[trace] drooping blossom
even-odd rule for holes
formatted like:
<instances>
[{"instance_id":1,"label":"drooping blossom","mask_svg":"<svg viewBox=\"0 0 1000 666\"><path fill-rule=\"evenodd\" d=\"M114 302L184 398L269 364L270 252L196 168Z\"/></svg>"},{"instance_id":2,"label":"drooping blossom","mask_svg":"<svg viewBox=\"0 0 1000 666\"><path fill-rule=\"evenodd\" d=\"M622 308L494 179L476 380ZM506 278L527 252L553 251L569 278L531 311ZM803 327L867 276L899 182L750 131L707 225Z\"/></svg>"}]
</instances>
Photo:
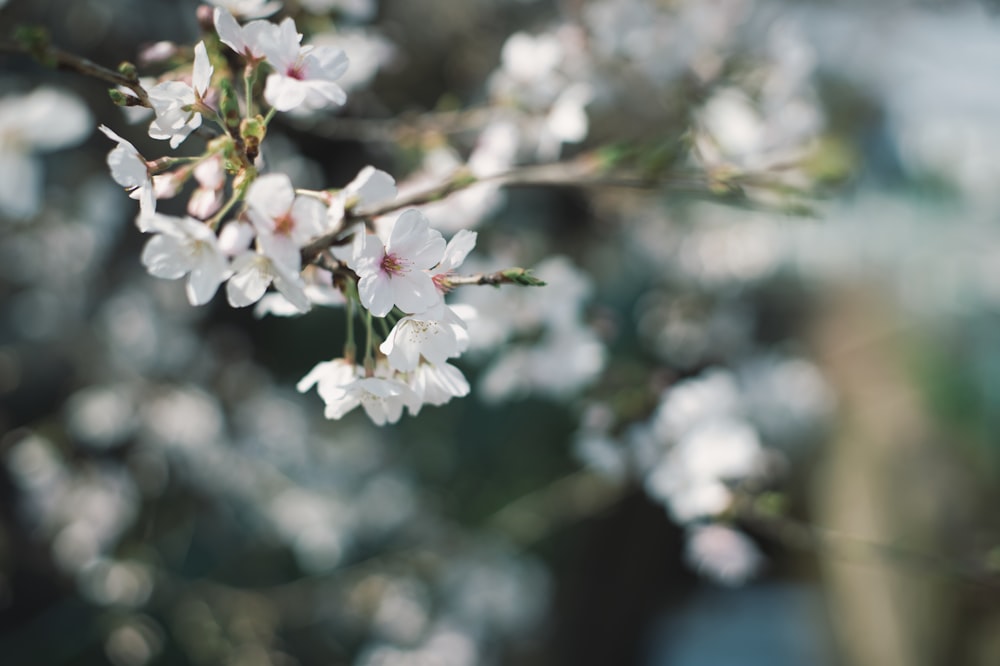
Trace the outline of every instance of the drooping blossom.
<instances>
[{"instance_id":1,"label":"drooping blossom","mask_svg":"<svg viewBox=\"0 0 1000 666\"><path fill-rule=\"evenodd\" d=\"M459 356L468 345L468 336L465 322L458 317L451 308L442 302L421 313L404 317L397 322L379 349L386 355L391 366L396 370L405 372L415 369L423 358L432 364L444 364L448 358Z\"/></svg>"},{"instance_id":2,"label":"drooping blossom","mask_svg":"<svg viewBox=\"0 0 1000 666\"><path fill-rule=\"evenodd\" d=\"M409 379L408 384L417 400L408 406L408 410L412 416L416 416L424 404L439 406L447 403L454 397L463 397L470 392L470 386L464 376L458 368L448 363L435 364L429 363L422 363L409 373Z\"/></svg>"},{"instance_id":3,"label":"drooping blossom","mask_svg":"<svg viewBox=\"0 0 1000 666\"><path fill-rule=\"evenodd\" d=\"M102 124L97 128L111 140L117 142L117 146L107 155L107 162L113 179L128 191L130 197L139 200L141 217L146 217L155 213L155 190L153 181L146 161L132 143L124 139Z\"/></svg>"}]
</instances>

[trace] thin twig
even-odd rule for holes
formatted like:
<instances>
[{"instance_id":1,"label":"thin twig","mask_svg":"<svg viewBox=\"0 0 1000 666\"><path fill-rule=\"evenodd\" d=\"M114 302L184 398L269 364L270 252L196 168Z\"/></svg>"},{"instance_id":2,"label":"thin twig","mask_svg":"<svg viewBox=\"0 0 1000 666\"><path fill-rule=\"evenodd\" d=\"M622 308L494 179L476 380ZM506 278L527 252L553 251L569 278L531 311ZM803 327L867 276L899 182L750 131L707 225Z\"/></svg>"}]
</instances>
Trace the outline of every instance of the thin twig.
<instances>
[{"instance_id":1,"label":"thin twig","mask_svg":"<svg viewBox=\"0 0 1000 666\"><path fill-rule=\"evenodd\" d=\"M72 71L118 86L126 87L135 94L135 106L152 107L147 93L136 76L128 76L97 64L88 59L47 44L35 47L11 41L0 41L0 53L27 55L32 57L41 64L62 70Z\"/></svg>"}]
</instances>

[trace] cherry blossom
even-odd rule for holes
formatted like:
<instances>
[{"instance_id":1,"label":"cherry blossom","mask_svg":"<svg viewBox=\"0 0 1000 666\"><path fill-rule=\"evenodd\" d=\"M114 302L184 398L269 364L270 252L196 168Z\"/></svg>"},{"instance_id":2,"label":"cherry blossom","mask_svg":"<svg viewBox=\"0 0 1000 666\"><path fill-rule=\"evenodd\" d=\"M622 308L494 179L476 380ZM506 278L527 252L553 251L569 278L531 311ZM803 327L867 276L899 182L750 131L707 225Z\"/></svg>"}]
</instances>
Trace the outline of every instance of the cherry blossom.
<instances>
[{"instance_id":1,"label":"cherry blossom","mask_svg":"<svg viewBox=\"0 0 1000 666\"><path fill-rule=\"evenodd\" d=\"M232 276L227 284L227 301L234 307L245 307L255 303L261 299L269 286L273 284L289 303L302 312L309 311L311 305L305 291L305 285L297 269L290 270L284 261L271 259L275 253L272 247L270 252L261 253L249 250L237 256L232 263ZM265 238L259 238L257 242L266 244Z\"/></svg>"},{"instance_id":2,"label":"cherry blossom","mask_svg":"<svg viewBox=\"0 0 1000 666\"><path fill-rule=\"evenodd\" d=\"M322 202L309 197L297 196L289 178L283 174L270 174L258 178L250 187L247 193L247 215L255 227L264 252L273 259L282 263L287 270L297 272L301 267L299 248L323 231L326 218L326 208Z\"/></svg>"},{"instance_id":3,"label":"cherry blossom","mask_svg":"<svg viewBox=\"0 0 1000 666\"><path fill-rule=\"evenodd\" d=\"M177 218L156 214L146 219L147 228L156 233L149 239L141 255L142 262L153 276L168 279L177 279L189 274L186 290L188 298L192 305L202 305L211 300L220 285L229 275L228 261L219 248L216 236L203 222L189 217Z\"/></svg>"},{"instance_id":4,"label":"cherry blossom","mask_svg":"<svg viewBox=\"0 0 1000 666\"><path fill-rule=\"evenodd\" d=\"M463 397L470 392L470 387L464 376L458 368L448 363L435 364L424 363L417 366L409 375L409 386L419 400L407 406L411 415L416 416L419 412L423 404L438 406L445 404L455 397Z\"/></svg>"},{"instance_id":5,"label":"cherry blossom","mask_svg":"<svg viewBox=\"0 0 1000 666\"><path fill-rule=\"evenodd\" d=\"M425 271L438 264L443 256L446 244L439 231L431 229L425 217L417 209L409 209L397 218L390 231L388 240L384 245L377 236L360 234L350 264L359 277L358 289L361 303L376 316L383 317L395 306L408 313L422 312L436 304L441 298L429 273Z\"/></svg>"},{"instance_id":6,"label":"cherry blossom","mask_svg":"<svg viewBox=\"0 0 1000 666\"><path fill-rule=\"evenodd\" d=\"M113 179L128 190L130 197L139 200L141 216L145 217L155 213L155 190L153 181L146 161L132 144L102 124L97 128L110 139L118 144L108 155L107 162Z\"/></svg>"},{"instance_id":7,"label":"cherry blossom","mask_svg":"<svg viewBox=\"0 0 1000 666\"><path fill-rule=\"evenodd\" d=\"M265 100L279 111L289 111L293 109L318 110L333 104L341 105L346 102L346 92L334 81L342 76L348 66L348 58L341 49L327 46L300 46L302 35L297 32L292 18L287 18L278 25L271 25L260 33L259 44L274 72L267 77L264 93Z\"/></svg>"},{"instance_id":8,"label":"cherry blossom","mask_svg":"<svg viewBox=\"0 0 1000 666\"><path fill-rule=\"evenodd\" d=\"M460 355L468 345L468 336L465 323L443 302L422 313L404 317L397 322L379 349L386 355L391 366L398 371L410 371L417 367L422 357L433 364L440 364L453 357Z\"/></svg>"},{"instance_id":9,"label":"cherry blossom","mask_svg":"<svg viewBox=\"0 0 1000 666\"><path fill-rule=\"evenodd\" d=\"M265 57L260 45L263 32L271 29L272 23L260 20L253 21L241 27L231 13L224 7L217 7L214 12L214 24L220 40L249 61L253 62L261 60Z\"/></svg>"},{"instance_id":10,"label":"cherry blossom","mask_svg":"<svg viewBox=\"0 0 1000 666\"><path fill-rule=\"evenodd\" d=\"M360 377L360 369L357 365L342 358L338 358L330 361L323 361L314 366L311 371L297 383L296 388L301 394L316 386L318 393L331 412L327 414L327 418L340 418L331 414L343 414L353 407L341 411L340 402L345 399L347 394L343 387Z\"/></svg>"},{"instance_id":11,"label":"cherry blossom","mask_svg":"<svg viewBox=\"0 0 1000 666\"><path fill-rule=\"evenodd\" d=\"M391 376L391 371L382 364L375 371L379 376L360 377L361 369L355 364L341 358L317 364L297 385L298 392L306 392L315 385L326 406L323 414L329 419L339 419L360 405L372 421L378 425L397 422L401 416L404 407L414 405L420 401L410 387L398 379Z\"/></svg>"},{"instance_id":12,"label":"cherry blossom","mask_svg":"<svg viewBox=\"0 0 1000 666\"><path fill-rule=\"evenodd\" d=\"M209 61L204 42L199 42L194 49L195 54L191 85L181 81L168 81L160 83L149 90L149 98L156 115L149 128L149 134L153 139L169 140L171 148L176 148L196 129L201 126L202 116L194 107L202 103L208 91L214 69Z\"/></svg>"},{"instance_id":13,"label":"cherry blossom","mask_svg":"<svg viewBox=\"0 0 1000 666\"><path fill-rule=\"evenodd\" d=\"M92 118L86 107L76 96L50 87L40 87L25 95L9 95L0 100L0 215L26 219L36 213L42 200L43 184L42 164L33 153L55 150L77 144L92 132Z\"/></svg>"}]
</instances>

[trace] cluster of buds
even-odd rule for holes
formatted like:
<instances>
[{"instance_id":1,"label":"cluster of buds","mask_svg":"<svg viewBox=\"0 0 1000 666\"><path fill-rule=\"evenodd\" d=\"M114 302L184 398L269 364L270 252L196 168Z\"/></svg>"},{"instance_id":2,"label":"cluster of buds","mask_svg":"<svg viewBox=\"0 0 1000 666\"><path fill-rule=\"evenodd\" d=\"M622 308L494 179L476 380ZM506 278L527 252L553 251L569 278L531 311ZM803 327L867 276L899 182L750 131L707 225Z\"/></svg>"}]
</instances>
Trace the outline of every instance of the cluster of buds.
<instances>
[{"instance_id":1,"label":"cluster of buds","mask_svg":"<svg viewBox=\"0 0 1000 666\"><path fill-rule=\"evenodd\" d=\"M415 416L425 404L440 405L470 392L466 378L450 361L468 347L467 321L472 310L447 305L445 295L458 284L542 284L523 270L514 269L475 279L454 274L476 243L476 233L464 229L446 241L419 209L392 204L397 194L393 177L369 166L343 189L297 190L288 176L281 173L258 174L258 158L269 124L277 112L318 110L345 103L347 96L337 82L349 66L346 54L336 47L304 45L291 17L277 23L259 18L242 24L225 8L216 6L206 38L194 47L191 74L160 81L148 89L148 101L117 91L116 96L123 105L149 105L155 114L148 135L177 147L196 131L209 135L202 155L146 160L133 145L102 125L102 132L118 144L107 157L113 178L139 200L138 228L149 235L141 260L152 276L168 279L187 278L187 297L193 305L206 304L225 283L226 298L233 307L256 305L257 313L301 314L318 305L342 305L346 308L347 334L342 356L319 364L297 385L301 392L317 386L328 418L339 418L360 404L376 424L396 422L405 409ZM157 200L176 196L191 177L197 182L183 218L156 212ZM242 61L243 95L236 94L238 72L228 63ZM362 351L355 342L357 319L362 320L365 337ZM268 73L261 90L257 83L263 71Z\"/></svg>"}]
</instances>

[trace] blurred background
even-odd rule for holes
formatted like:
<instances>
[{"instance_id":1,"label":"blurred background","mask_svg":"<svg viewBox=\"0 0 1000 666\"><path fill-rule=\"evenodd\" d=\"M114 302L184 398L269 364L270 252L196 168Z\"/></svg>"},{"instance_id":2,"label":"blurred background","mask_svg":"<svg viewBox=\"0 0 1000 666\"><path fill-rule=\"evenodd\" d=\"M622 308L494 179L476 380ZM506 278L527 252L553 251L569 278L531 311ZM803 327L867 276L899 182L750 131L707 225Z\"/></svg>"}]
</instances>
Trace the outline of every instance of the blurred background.
<instances>
[{"instance_id":1,"label":"blurred background","mask_svg":"<svg viewBox=\"0 0 1000 666\"><path fill-rule=\"evenodd\" d=\"M0 49L0 659L11 665L520 664L987 666L1000 663L1000 526L997 521L1000 399L1000 88L1000 17L993 2L705 0L287 0L275 17L292 16L308 42L339 45L350 57L347 106L334 112L276 117L261 152L266 169L288 173L298 187L342 187L368 163L389 171L405 193L439 184L463 165L480 175L556 163L558 184L479 185L423 208L446 237L465 227L480 232L466 272L526 265L549 284L539 289L464 287L452 298L477 308L469 353L458 362L473 386L472 395L379 429L358 413L327 422L318 396L294 391L313 364L341 355L344 312L326 307L292 319L229 308L221 295L201 309L189 306L181 282L157 280L143 270L135 205L109 177L103 122L152 159L171 152L146 134L148 114L111 105L105 84ZM140 0L10 0L0 4L0 40L9 45L16 25L43 25L57 46L112 68L127 59L153 77L187 61L200 33L195 2ZM205 139L195 135L177 151L197 155ZM163 212L183 214L180 198L159 203ZM567 178L595 162L609 170Z\"/></svg>"}]
</instances>

